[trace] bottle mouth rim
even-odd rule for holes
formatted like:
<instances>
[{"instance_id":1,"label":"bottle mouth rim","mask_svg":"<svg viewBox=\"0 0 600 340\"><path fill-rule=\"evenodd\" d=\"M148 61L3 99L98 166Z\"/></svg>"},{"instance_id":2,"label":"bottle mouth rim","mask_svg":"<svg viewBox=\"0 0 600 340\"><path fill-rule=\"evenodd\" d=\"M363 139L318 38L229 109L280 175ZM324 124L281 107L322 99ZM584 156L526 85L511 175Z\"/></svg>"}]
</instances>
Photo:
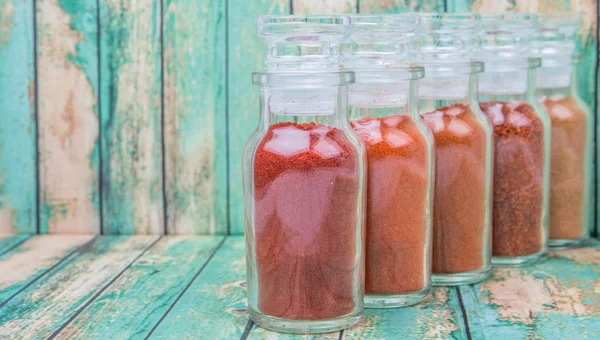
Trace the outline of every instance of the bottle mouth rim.
<instances>
[{"instance_id":1,"label":"bottle mouth rim","mask_svg":"<svg viewBox=\"0 0 600 340\"><path fill-rule=\"evenodd\" d=\"M409 25L417 25L419 22L419 18L413 14L407 13L401 13L399 14L350 14L351 24L353 26L358 25L381 24L395 24L400 25L404 24Z\"/></svg>"},{"instance_id":2,"label":"bottle mouth rim","mask_svg":"<svg viewBox=\"0 0 600 340\"><path fill-rule=\"evenodd\" d=\"M439 75L464 74L462 75L471 74L475 74L484 72L485 68L484 62L478 60L466 61L438 60L420 60L414 62L414 65L423 67L425 71L425 78L429 75Z\"/></svg>"},{"instance_id":3,"label":"bottle mouth rim","mask_svg":"<svg viewBox=\"0 0 600 340\"><path fill-rule=\"evenodd\" d=\"M536 14L532 13L486 13L484 14L480 14L480 19L482 22L503 21L530 22L536 22L540 19Z\"/></svg>"},{"instance_id":4,"label":"bottle mouth rim","mask_svg":"<svg viewBox=\"0 0 600 340\"><path fill-rule=\"evenodd\" d=\"M394 83L421 79L425 77L425 68L419 65L411 65L409 66L394 66L387 68L351 67L353 68L347 68L355 73L356 83L367 84L379 84Z\"/></svg>"},{"instance_id":5,"label":"bottle mouth rim","mask_svg":"<svg viewBox=\"0 0 600 340\"><path fill-rule=\"evenodd\" d=\"M476 20L480 18L480 15L476 13L462 12L464 13L447 13L425 12L418 13L411 13L409 14L414 15L422 21L436 20L455 21L465 21Z\"/></svg>"},{"instance_id":6,"label":"bottle mouth rim","mask_svg":"<svg viewBox=\"0 0 600 340\"><path fill-rule=\"evenodd\" d=\"M326 72L320 72L317 70L312 71L298 72L280 72L276 73L262 72L256 72L252 73L252 84L264 87L286 87L290 88L313 87L321 87L344 86L352 84L355 82L355 73L352 71Z\"/></svg>"}]
</instances>

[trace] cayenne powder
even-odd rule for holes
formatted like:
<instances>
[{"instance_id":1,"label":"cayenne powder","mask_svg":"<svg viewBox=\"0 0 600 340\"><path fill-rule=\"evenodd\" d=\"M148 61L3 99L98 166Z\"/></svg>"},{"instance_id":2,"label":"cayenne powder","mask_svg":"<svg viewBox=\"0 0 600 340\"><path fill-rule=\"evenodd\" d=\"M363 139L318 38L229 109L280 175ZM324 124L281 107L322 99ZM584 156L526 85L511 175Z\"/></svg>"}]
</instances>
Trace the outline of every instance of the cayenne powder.
<instances>
[{"instance_id":1,"label":"cayenne powder","mask_svg":"<svg viewBox=\"0 0 600 340\"><path fill-rule=\"evenodd\" d=\"M543 238L542 229L542 220L544 200L544 128L543 123L530 104L519 102L484 102L480 103L482 111L487 114L494 128L495 142L495 156L493 214L493 256L508 256L506 257L532 255L542 251Z\"/></svg>"},{"instance_id":2,"label":"cayenne powder","mask_svg":"<svg viewBox=\"0 0 600 340\"><path fill-rule=\"evenodd\" d=\"M428 185L428 168L427 145L421 131L409 117L395 115L382 118L365 118L350 122L364 143L367 154L367 185L365 293L377 295L390 294L402 294L420 291L427 287L428 265L427 252L430 248L427 244L427 208L429 204Z\"/></svg>"},{"instance_id":3,"label":"cayenne powder","mask_svg":"<svg viewBox=\"0 0 600 340\"><path fill-rule=\"evenodd\" d=\"M486 231L487 216L490 212L486 207L487 196L486 187L486 172L487 168L486 155L488 142L485 129L466 105L456 104L423 115L424 120L434 135L436 148L436 182L434 200L433 239L433 252L432 273L437 274L446 274L459 273L483 269L488 265L489 248L489 235Z\"/></svg>"},{"instance_id":4,"label":"cayenne powder","mask_svg":"<svg viewBox=\"0 0 600 340\"><path fill-rule=\"evenodd\" d=\"M360 260L357 256L357 235L360 215L357 208L360 190L358 156L356 150L341 130L313 123L300 124L287 122L272 125L256 150L254 161L254 208L258 293L258 306L261 313L274 317L296 320L313 320L335 318L351 313L355 307L353 298L359 294L362 282L356 282L356 271L360 266Z\"/></svg>"},{"instance_id":5,"label":"cayenne powder","mask_svg":"<svg viewBox=\"0 0 600 340\"><path fill-rule=\"evenodd\" d=\"M575 98L568 97L557 99L547 98L542 102L551 119L552 125L551 174L550 238L563 240L578 239L587 236L587 221L584 215L586 198L585 180L588 128L588 119L586 114L580 107Z\"/></svg>"}]
</instances>

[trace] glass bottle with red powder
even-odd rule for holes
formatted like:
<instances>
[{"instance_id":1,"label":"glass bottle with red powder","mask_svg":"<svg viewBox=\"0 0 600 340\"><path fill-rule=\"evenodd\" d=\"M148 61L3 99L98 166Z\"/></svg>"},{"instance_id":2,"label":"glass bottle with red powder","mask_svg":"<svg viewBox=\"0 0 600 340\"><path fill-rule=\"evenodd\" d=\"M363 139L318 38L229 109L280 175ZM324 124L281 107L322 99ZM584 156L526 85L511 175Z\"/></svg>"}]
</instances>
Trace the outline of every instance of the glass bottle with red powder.
<instances>
[{"instance_id":1,"label":"glass bottle with red powder","mask_svg":"<svg viewBox=\"0 0 600 340\"><path fill-rule=\"evenodd\" d=\"M245 148L243 166L246 227L248 299L250 318L260 326L281 332L300 333L316 333L340 330L354 325L362 317L364 270L363 244L364 230L364 154L357 136L353 132L348 121L347 100L347 86L354 82L354 73L338 72L340 43L348 33L350 19L346 16L286 16L282 17L259 17L258 22L259 35L269 46L270 53L265 60L270 73L254 73L253 82L260 87L260 123Z\"/></svg>"},{"instance_id":2,"label":"glass bottle with red powder","mask_svg":"<svg viewBox=\"0 0 600 340\"><path fill-rule=\"evenodd\" d=\"M482 15L481 20L483 32L478 57L486 63L486 71L480 76L479 89L480 105L483 112L489 117L494 129L495 153L494 190L493 203L493 253L492 264L500 266L523 266L533 264L545 258L548 245L550 165L550 118L538 104L535 97L535 71L541 64L540 58L530 58L531 49L530 39L534 35L538 17L530 14L514 14Z\"/></svg>"},{"instance_id":3,"label":"glass bottle with red powder","mask_svg":"<svg viewBox=\"0 0 600 340\"><path fill-rule=\"evenodd\" d=\"M423 301L430 293L431 214L433 191L433 148L431 136L418 115L418 108L415 101L416 81L423 77L423 68L408 66L407 45L414 40L418 30L418 18L410 15L361 15L352 17L352 26L350 38L344 48L343 59L344 67L356 73L356 83L350 87L349 98L351 124L361 139L366 150L367 160L367 174L365 294L365 306L373 308L388 308L412 305Z\"/></svg>"},{"instance_id":4,"label":"glass bottle with red powder","mask_svg":"<svg viewBox=\"0 0 600 340\"><path fill-rule=\"evenodd\" d=\"M534 54L542 58L543 64L537 75L537 98L549 115L552 123L550 222L550 237L549 246L554 249L574 248L583 245L590 236L593 177L593 141L594 127L589 107L578 95L576 87L576 68L580 58L576 53L576 34L582 26L581 13L541 13L539 26L533 44Z\"/></svg>"},{"instance_id":5,"label":"glass bottle with red powder","mask_svg":"<svg viewBox=\"0 0 600 340\"><path fill-rule=\"evenodd\" d=\"M491 202L493 162L493 144L491 127L487 118L480 110L477 94L477 77L483 70L483 63L472 61L478 25L477 14L421 14L422 33L416 52L416 62L424 66L426 74L419 87L419 104L422 117L435 138L436 162L434 208L433 217L433 241L432 280L434 285L459 285L479 282L487 278L491 272Z\"/></svg>"}]
</instances>

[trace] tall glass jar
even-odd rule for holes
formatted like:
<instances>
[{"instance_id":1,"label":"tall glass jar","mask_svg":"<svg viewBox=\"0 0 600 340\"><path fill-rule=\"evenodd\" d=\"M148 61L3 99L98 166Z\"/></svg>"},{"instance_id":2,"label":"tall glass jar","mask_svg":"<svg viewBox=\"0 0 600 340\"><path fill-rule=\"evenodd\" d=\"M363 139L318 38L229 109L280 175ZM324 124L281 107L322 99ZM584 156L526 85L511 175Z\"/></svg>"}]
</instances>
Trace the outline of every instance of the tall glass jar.
<instances>
[{"instance_id":1,"label":"tall glass jar","mask_svg":"<svg viewBox=\"0 0 600 340\"><path fill-rule=\"evenodd\" d=\"M348 121L347 86L354 82L353 72L336 72L340 62L338 50L349 29L349 16L287 16L283 17L259 17L258 32L270 49L266 64L275 72L253 74L253 82L260 87L260 123L246 145L243 160L243 167L246 228L248 299L250 318L262 327L282 332L299 333L314 333L334 331L350 327L361 318L363 307L364 262L363 249L365 183L364 152Z\"/></svg>"},{"instance_id":2,"label":"tall glass jar","mask_svg":"<svg viewBox=\"0 0 600 340\"><path fill-rule=\"evenodd\" d=\"M436 168L433 228L433 242L432 281L434 285L455 285L479 282L487 278L491 271L491 188L493 145L491 126L479 107L477 92L477 75L483 71L483 63L472 61L477 23L475 14L421 14L422 35L416 51L416 62L424 66L426 74L419 86L419 105L422 117L435 137Z\"/></svg>"},{"instance_id":3,"label":"tall glass jar","mask_svg":"<svg viewBox=\"0 0 600 340\"><path fill-rule=\"evenodd\" d=\"M523 266L535 263L546 257L548 242L548 220L550 160L550 119L535 99L535 71L541 64L540 58L530 58L530 37L534 35L537 18L529 14L481 15L483 35L478 55L486 64L486 71L480 76L479 89L479 96L481 108L488 116L494 127L495 151L494 193L493 208L493 253L492 264L500 266Z\"/></svg>"},{"instance_id":4,"label":"tall glass jar","mask_svg":"<svg viewBox=\"0 0 600 340\"><path fill-rule=\"evenodd\" d=\"M416 304L428 297L430 290L431 215L433 191L433 141L426 127L419 118L416 96L416 80L423 77L423 67L408 67L407 45L415 38L418 27L418 17L403 15L358 15L352 17L351 36L344 48L343 59L344 67L355 72L357 82L350 87L349 98L351 124L361 139L366 150L367 160L367 174L365 307L378 308L400 307Z\"/></svg>"},{"instance_id":5,"label":"tall glass jar","mask_svg":"<svg viewBox=\"0 0 600 340\"><path fill-rule=\"evenodd\" d=\"M537 98L550 117L552 124L550 223L550 247L557 249L570 248L580 246L590 237L590 216L593 169L592 165L593 145L593 127L590 110L577 94L574 68L580 59L575 53L575 35L581 27L581 13L547 13L540 15L540 25L532 46L535 55L542 58L542 67L537 74Z\"/></svg>"}]
</instances>

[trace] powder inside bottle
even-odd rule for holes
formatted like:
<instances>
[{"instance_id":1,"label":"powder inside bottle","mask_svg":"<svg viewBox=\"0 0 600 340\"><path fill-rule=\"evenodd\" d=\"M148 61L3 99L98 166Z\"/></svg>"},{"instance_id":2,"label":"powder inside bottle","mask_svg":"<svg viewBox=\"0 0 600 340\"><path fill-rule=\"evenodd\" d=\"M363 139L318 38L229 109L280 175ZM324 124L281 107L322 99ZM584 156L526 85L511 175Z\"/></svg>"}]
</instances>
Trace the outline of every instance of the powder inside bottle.
<instances>
[{"instance_id":1,"label":"powder inside bottle","mask_svg":"<svg viewBox=\"0 0 600 340\"><path fill-rule=\"evenodd\" d=\"M544 184L544 128L543 123L530 104L518 102L483 102L479 104L483 112L487 114L494 127L495 151L495 163L493 195L493 256L519 256L534 255L542 250L543 240Z\"/></svg>"},{"instance_id":2,"label":"powder inside bottle","mask_svg":"<svg viewBox=\"0 0 600 340\"><path fill-rule=\"evenodd\" d=\"M351 123L363 141L367 152L367 199L365 293L378 295L389 294L401 294L420 291L427 287L428 283L427 253L430 247L427 243L427 213L429 204L428 185L428 168L427 145L423 134L409 117L394 115L382 118L364 118Z\"/></svg>"},{"instance_id":3,"label":"powder inside bottle","mask_svg":"<svg viewBox=\"0 0 600 340\"><path fill-rule=\"evenodd\" d=\"M313 320L335 318L351 313L360 294L361 284L357 272L360 268L357 246L360 222L357 202L360 194L358 156L354 148L341 130L317 124L280 123L271 126L256 150L254 161L254 210L259 312L274 317L297 320Z\"/></svg>"},{"instance_id":4,"label":"powder inside bottle","mask_svg":"<svg viewBox=\"0 0 600 340\"><path fill-rule=\"evenodd\" d=\"M436 148L436 181L434 201L433 238L433 254L432 273L437 274L446 274L466 272L485 268L489 262L489 234L486 230L486 224L490 211L486 205L489 200L486 190L486 170L488 166L486 156L488 141L484 128L467 106L462 104L455 104L423 115L424 120L434 135Z\"/></svg>"},{"instance_id":5,"label":"powder inside bottle","mask_svg":"<svg viewBox=\"0 0 600 340\"><path fill-rule=\"evenodd\" d=\"M588 122L587 116L573 97L568 97L557 99L547 98L542 102L552 121L551 183L550 238L563 240L578 239L587 236L587 221L584 215L585 201L586 153L591 151L587 150Z\"/></svg>"}]
</instances>

